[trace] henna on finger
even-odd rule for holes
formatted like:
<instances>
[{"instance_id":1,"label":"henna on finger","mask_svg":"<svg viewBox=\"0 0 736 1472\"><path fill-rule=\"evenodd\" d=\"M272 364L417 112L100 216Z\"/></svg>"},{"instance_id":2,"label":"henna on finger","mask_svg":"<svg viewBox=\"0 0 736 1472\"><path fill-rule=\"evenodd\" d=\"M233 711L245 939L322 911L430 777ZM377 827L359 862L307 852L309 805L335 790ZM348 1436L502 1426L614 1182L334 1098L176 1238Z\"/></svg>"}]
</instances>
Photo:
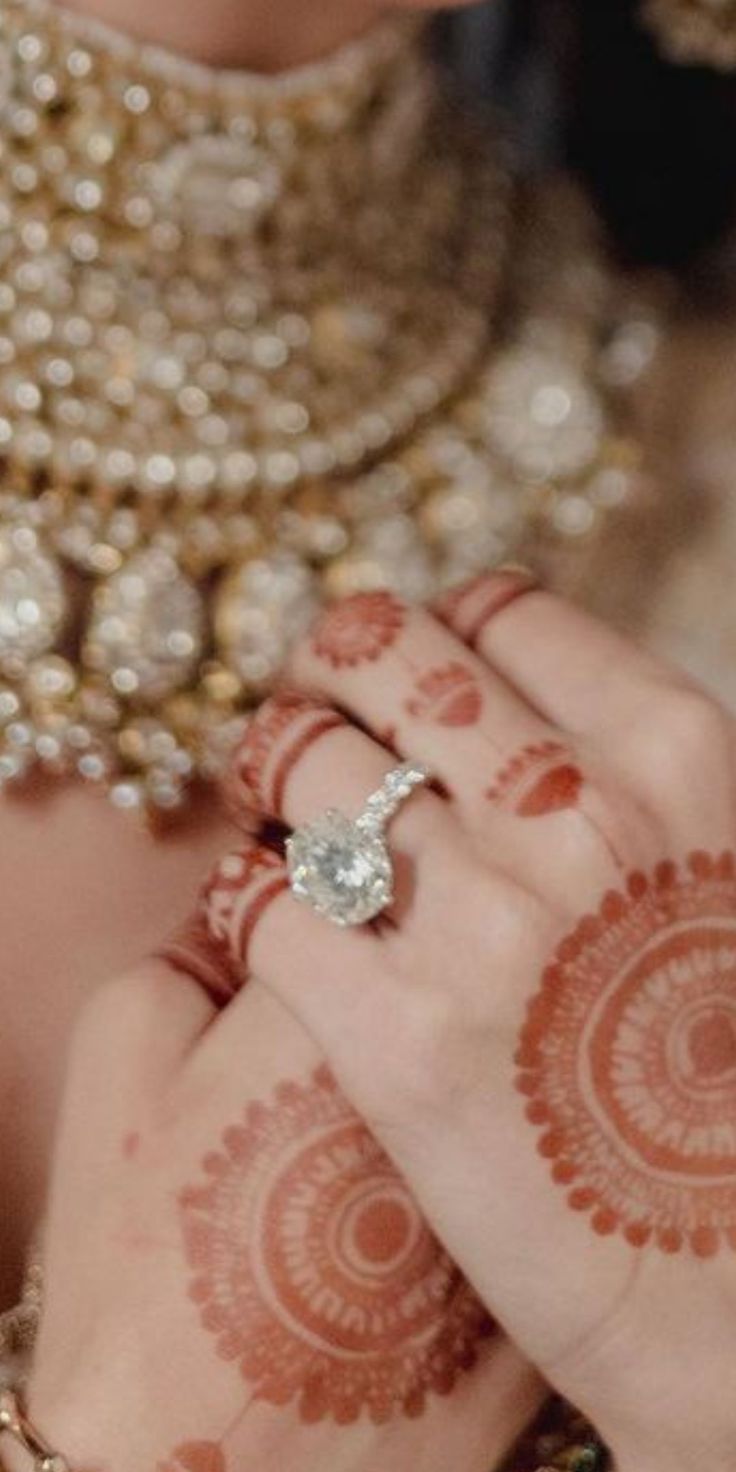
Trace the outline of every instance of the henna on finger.
<instances>
[{"instance_id":1,"label":"henna on finger","mask_svg":"<svg viewBox=\"0 0 736 1472\"><path fill-rule=\"evenodd\" d=\"M487 625L501 612L520 597L540 587L538 576L530 569L520 568L500 568L494 572L481 573L468 582L448 592L433 604L432 609L438 619L449 627L461 640L472 648L476 648Z\"/></svg>"},{"instance_id":2,"label":"henna on finger","mask_svg":"<svg viewBox=\"0 0 736 1472\"><path fill-rule=\"evenodd\" d=\"M243 986L243 973L234 963L227 947L214 936L201 910L196 913L154 954L154 958L163 961L201 986L218 1008L224 1007Z\"/></svg>"},{"instance_id":3,"label":"henna on finger","mask_svg":"<svg viewBox=\"0 0 736 1472\"><path fill-rule=\"evenodd\" d=\"M354 668L364 663L377 661L397 640L404 629L407 611L406 605L387 590L357 594L330 605L321 616L312 632L312 647L317 658L328 662L333 669Z\"/></svg>"},{"instance_id":4,"label":"henna on finger","mask_svg":"<svg viewBox=\"0 0 736 1472\"><path fill-rule=\"evenodd\" d=\"M327 733L346 723L337 711L295 692L284 690L266 701L253 718L231 761L222 788L225 805L237 823L251 826L254 820L283 819L283 797L290 774L311 745Z\"/></svg>"},{"instance_id":5,"label":"henna on finger","mask_svg":"<svg viewBox=\"0 0 736 1472\"><path fill-rule=\"evenodd\" d=\"M256 1399L278 1406L295 1405L304 1424L331 1419L346 1426L366 1414L374 1423L422 1415L429 1395L447 1395L475 1362L480 1342L493 1331L486 1312L427 1227L402 1178L339 1091L327 1067L322 1067L305 1083L283 1082L269 1101L253 1103L204 1159L202 1179L182 1190L179 1201L186 1258L193 1273L189 1293L221 1359L235 1366Z\"/></svg>"},{"instance_id":6,"label":"henna on finger","mask_svg":"<svg viewBox=\"0 0 736 1472\"><path fill-rule=\"evenodd\" d=\"M218 862L204 888L200 899L199 914L207 932L217 947L223 949L235 974L239 977L241 988L248 974L248 957L251 938L266 909L290 887L286 867L282 858L271 849L255 843L252 847L230 853Z\"/></svg>"},{"instance_id":7,"label":"henna on finger","mask_svg":"<svg viewBox=\"0 0 736 1472\"><path fill-rule=\"evenodd\" d=\"M571 749L561 742L551 740L525 747L502 768L485 794L486 799L497 807L523 819L538 819L556 814L577 812L597 835L615 867L622 871L624 867L608 812L599 802L595 787L587 782L583 771Z\"/></svg>"},{"instance_id":8,"label":"henna on finger","mask_svg":"<svg viewBox=\"0 0 736 1472\"><path fill-rule=\"evenodd\" d=\"M446 727L460 728L477 724L483 712L483 693L478 680L473 672L458 662L453 661L431 669L417 679L411 696L406 700L404 709L412 719L431 723Z\"/></svg>"},{"instance_id":9,"label":"henna on finger","mask_svg":"<svg viewBox=\"0 0 736 1472\"><path fill-rule=\"evenodd\" d=\"M724 1244L736 1249L736 862L731 852L716 858L696 852L681 869L666 861L651 875L631 874L625 891L606 894L597 914L585 918L559 948L528 1011L517 1055L517 1087L528 1099L527 1117L541 1131L538 1152L551 1162L553 1180L566 1190L569 1207L589 1216L594 1231L603 1236L621 1232L634 1248L652 1243L668 1254L687 1249L703 1259L715 1255Z\"/></svg>"},{"instance_id":10,"label":"henna on finger","mask_svg":"<svg viewBox=\"0 0 736 1472\"><path fill-rule=\"evenodd\" d=\"M187 1442L176 1447L164 1461L158 1464L156 1472L227 1472L227 1462L221 1444L209 1441Z\"/></svg>"},{"instance_id":11,"label":"henna on finger","mask_svg":"<svg viewBox=\"0 0 736 1472\"><path fill-rule=\"evenodd\" d=\"M497 775L485 795L488 800L497 806L525 818L539 817L579 806L585 779L580 768L572 758L569 749L561 742L550 741L524 747Z\"/></svg>"}]
</instances>

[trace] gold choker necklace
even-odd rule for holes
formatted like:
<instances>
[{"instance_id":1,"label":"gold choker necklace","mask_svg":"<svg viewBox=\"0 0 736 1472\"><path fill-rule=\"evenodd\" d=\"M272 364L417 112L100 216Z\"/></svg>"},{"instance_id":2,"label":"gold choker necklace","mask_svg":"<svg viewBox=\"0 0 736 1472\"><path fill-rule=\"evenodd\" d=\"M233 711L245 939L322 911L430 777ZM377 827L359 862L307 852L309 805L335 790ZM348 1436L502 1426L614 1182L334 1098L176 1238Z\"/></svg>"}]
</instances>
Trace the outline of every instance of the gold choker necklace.
<instances>
[{"instance_id":1,"label":"gold choker necklace","mask_svg":"<svg viewBox=\"0 0 736 1472\"><path fill-rule=\"evenodd\" d=\"M5 0L0 11L0 783L18 781L38 769L100 783L120 808L177 810L192 779L217 776L243 717L273 683L288 647L324 598L381 585L423 599L478 569L515 555L541 534L586 532L604 507L630 492L636 459L602 368L626 357L626 328L612 323L606 274L569 224L567 202L519 222L500 148L457 115L411 27L391 23L322 64L273 80L193 66L37 0Z\"/></svg>"}]
</instances>

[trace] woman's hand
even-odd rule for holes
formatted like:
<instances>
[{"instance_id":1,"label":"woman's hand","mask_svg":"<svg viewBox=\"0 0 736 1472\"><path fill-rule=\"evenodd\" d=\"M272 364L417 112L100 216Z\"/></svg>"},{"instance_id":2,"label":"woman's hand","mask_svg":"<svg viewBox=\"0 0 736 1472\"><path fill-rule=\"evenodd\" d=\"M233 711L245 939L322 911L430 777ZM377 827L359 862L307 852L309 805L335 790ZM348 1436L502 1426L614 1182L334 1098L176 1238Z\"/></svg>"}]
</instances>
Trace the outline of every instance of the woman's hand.
<instances>
[{"instance_id":1,"label":"woman's hand","mask_svg":"<svg viewBox=\"0 0 736 1472\"><path fill-rule=\"evenodd\" d=\"M237 985L224 957L194 928L165 949L197 982L157 960L102 990L83 1015L74 1049L44 1244L46 1308L29 1390L30 1414L42 1433L80 1469L110 1472L346 1472L447 1472L487 1472L510 1446L544 1395L538 1378L501 1335L425 1225L405 1184L333 1082L314 1044L278 1002L257 986L225 1006ZM283 889L278 861L271 859L259 871L261 899Z\"/></svg>"},{"instance_id":2,"label":"woman's hand","mask_svg":"<svg viewBox=\"0 0 736 1472\"><path fill-rule=\"evenodd\" d=\"M259 900L256 850L216 872L204 907L214 936L302 1021L326 1055L346 1093L408 1179L433 1226L505 1328L555 1385L591 1415L626 1472L736 1467L736 746L731 718L679 676L570 606L508 574L478 582L448 601L439 618L405 608L387 594L367 595L329 611L290 672L302 689L348 714L342 722L292 696L265 709L247 740L232 785L266 816L299 826L332 806L355 816L393 762L387 747L430 765L439 786L413 796L391 826L398 891L394 909L375 927L342 932L284 893L266 907ZM255 983L233 1007L244 1012L259 989Z\"/></svg>"}]
</instances>

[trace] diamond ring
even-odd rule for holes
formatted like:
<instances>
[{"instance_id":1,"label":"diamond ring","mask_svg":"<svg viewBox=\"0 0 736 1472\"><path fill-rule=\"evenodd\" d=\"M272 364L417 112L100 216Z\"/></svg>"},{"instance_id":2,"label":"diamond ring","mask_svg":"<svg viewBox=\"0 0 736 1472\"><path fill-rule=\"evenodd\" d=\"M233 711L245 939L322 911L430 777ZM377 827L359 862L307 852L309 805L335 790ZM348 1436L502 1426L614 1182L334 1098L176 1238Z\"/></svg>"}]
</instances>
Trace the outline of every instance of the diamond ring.
<instances>
[{"instance_id":1,"label":"diamond ring","mask_svg":"<svg viewBox=\"0 0 736 1472\"><path fill-rule=\"evenodd\" d=\"M392 903L394 895L394 870L386 839L386 830L390 821L414 790L428 782L431 774L424 765L407 762L391 771L380 788L369 797L363 812L356 820L332 808L313 821L297 829L287 842L287 865L291 889L295 897L340 927L364 924L378 915Z\"/></svg>"}]
</instances>

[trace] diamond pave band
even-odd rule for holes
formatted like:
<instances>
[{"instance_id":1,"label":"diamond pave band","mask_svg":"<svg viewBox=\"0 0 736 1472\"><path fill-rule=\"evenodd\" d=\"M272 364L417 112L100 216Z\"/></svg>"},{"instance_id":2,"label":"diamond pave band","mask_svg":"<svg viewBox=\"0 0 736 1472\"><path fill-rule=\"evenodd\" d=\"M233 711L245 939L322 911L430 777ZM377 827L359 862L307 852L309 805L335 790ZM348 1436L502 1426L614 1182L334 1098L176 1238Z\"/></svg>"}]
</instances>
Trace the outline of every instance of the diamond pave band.
<instances>
[{"instance_id":1,"label":"diamond pave band","mask_svg":"<svg viewBox=\"0 0 736 1472\"><path fill-rule=\"evenodd\" d=\"M353 820L332 808L312 822L296 830L287 843L287 865L292 892L297 898L340 927L364 924L385 910L392 902L394 894L394 869L385 836L387 825L414 790L428 782L431 773L424 765L407 762L391 771L380 788L368 798L363 814Z\"/></svg>"}]
</instances>

